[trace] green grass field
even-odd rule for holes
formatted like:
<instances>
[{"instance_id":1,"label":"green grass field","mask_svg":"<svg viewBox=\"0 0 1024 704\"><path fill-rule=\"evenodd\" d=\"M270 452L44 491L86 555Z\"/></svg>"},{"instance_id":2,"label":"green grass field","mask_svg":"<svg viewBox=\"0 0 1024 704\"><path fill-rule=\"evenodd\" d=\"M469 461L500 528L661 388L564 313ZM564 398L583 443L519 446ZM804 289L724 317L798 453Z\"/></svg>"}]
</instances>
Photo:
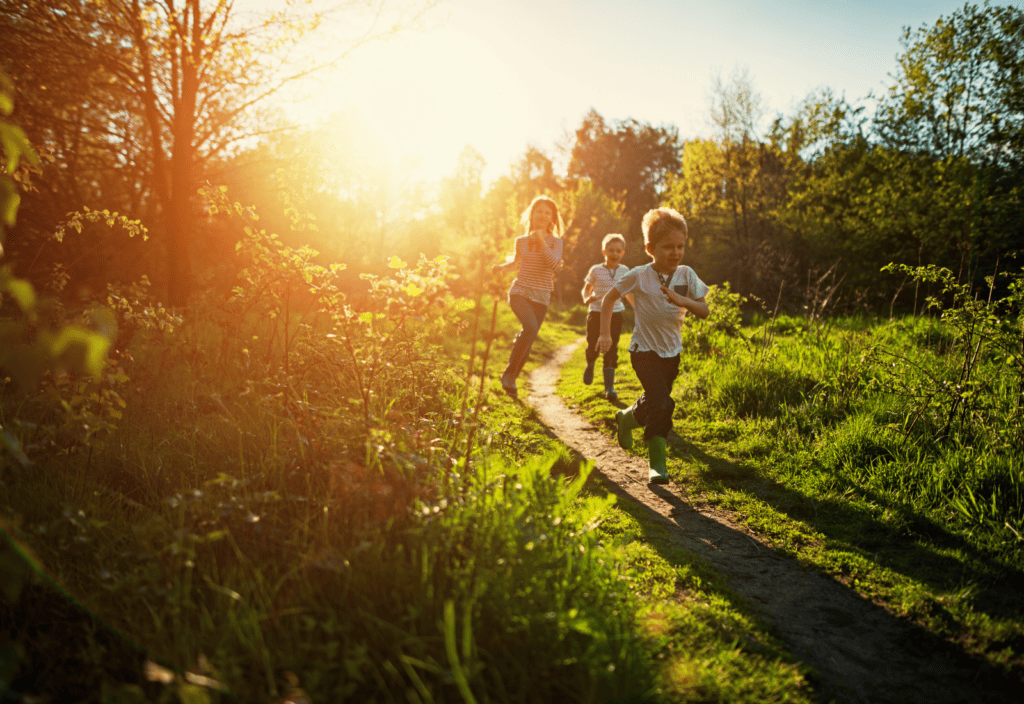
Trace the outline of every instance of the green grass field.
<instances>
[{"instance_id":1,"label":"green grass field","mask_svg":"<svg viewBox=\"0 0 1024 704\"><path fill-rule=\"evenodd\" d=\"M426 260L383 279L371 277L365 309L350 309L338 296L295 310L285 290L271 297L256 279L231 302L209 301L206 315L159 325L153 308L120 307L132 343L113 351L99 380L71 373L45 375L38 389L0 388L4 446L0 468L2 697L18 701L454 701L683 701L716 702L813 701L813 671L793 658L714 571L677 547L643 512L617 500L523 403L506 398L496 383L518 325L504 302L455 300L443 290L444 262ZM1021 674L1024 631L1020 617L1022 497L1020 362L1007 349L1017 318L965 305L946 317L896 321L778 318L741 325L738 298L719 291L712 320L684 330L683 372L675 386L677 436L670 439L670 473L693 496L726 509L775 546L1013 675ZM612 436L611 406L582 382L582 347L564 369L559 392ZM526 369L582 334L582 314L552 310ZM618 390L625 401L639 394L623 338Z\"/></svg>"},{"instance_id":2,"label":"green grass field","mask_svg":"<svg viewBox=\"0 0 1024 704\"><path fill-rule=\"evenodd\" d=\"M699 325L684 329L685 350L674 394L677 405L670 455L670 475L689 492L730 511L778 549L832 575L870 599L1018 675L1024 667L1024 631L1019 594L1024 584L1021 526L1024 521L1019 380L1001 369L1004 360L974 344L974 395L960 397L946 391L962 372L964 358L947 326L931 318L885 321L838 318L816 328L802 319L782 318L725 332ZM611 406L582 382L583 349L566 366L558 392L611 434ZM619 395L628 405L642 392L628 364L628 335L621 341Z\"/></svg>"},{"instance_id":3,"label":"green grass field","mask_svg":"<svg viewBox=\"0 0 1024 704\"><path fill-rule=\"evenodd\" d=\"M424 316L388 326L371 317L319 338L301 330L282 337L272 320L210 315L170 334L141 330L130 349L115 355L102 384L65 375L27 397L5 386L3 423L26 454L24 464L5 454L0 475L0 523L4 530L0 615L3 696L16 701L142 702L147 701L446 701L811 701L806 673L711 573L587 479L588 470L539 425L532 410L501 395L496 380L514 330L511 314L502 303L484 385L464 371L471 355L479 371L491 304L485 300L477 352L469 349L474 307L452 300L437 325ZM580 334L555 312L529 364Z\"/></svg>"}]
</instances>

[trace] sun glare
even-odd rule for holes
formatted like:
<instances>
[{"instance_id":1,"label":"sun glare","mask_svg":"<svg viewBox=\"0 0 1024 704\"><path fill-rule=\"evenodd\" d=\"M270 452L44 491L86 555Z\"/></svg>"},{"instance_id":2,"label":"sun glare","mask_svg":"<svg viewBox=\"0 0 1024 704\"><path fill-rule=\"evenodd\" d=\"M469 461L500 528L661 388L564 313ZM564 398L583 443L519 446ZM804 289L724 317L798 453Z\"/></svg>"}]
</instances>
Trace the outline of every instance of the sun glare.
<instances>
[{"instance_id":1,"label":"sun glare","mask_svg":"<svg viewBox=\"0 0 1024 704\"><path fill-rule=\"evenodd\" d=\"M495 49L453 30L444 30L402 38L362 50L348 65L326 79L324 89L315 99L294 105L292 111L302 123L323 122L336 113L355 109L387 149L393 162L417 163L419 175L431 181L453 172L460 152L468 144L483 154L505 154L525 149L532 132L538 132L541 120L513 60L499 55ZM488 171L495 175L506 172L508 164L488 164Z\"/></svg>"}]
</instances>

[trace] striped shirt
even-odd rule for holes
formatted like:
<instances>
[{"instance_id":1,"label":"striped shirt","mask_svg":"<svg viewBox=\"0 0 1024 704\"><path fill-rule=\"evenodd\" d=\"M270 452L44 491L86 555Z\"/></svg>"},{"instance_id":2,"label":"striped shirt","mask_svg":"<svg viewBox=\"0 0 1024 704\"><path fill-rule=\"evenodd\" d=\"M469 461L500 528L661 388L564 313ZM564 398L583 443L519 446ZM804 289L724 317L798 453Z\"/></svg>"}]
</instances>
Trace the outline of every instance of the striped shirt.
<instances>
[{"instance_id":1,"label":"striped shirt","mask_svg":"<svg viewBox=\"0 0 1024 704\"><path fill-rule=\"evenodd\" d=\"M585 278L585 282L593 287L593 293L598 297L589 304L589 311L600 312L603 298L611 289L618 280L630 270L628 266L620 264L613 270L608 269L603 263L592 267ZM612 312L622 312L626 309L622 302L618 299Z\"/></svg>"},{"instance_id":2,"label":"striped shirt","mask_svg":"<svg viewBox=\"0 0 1024 704\"><path fill-rule=\"evenodd\" d=\"M634 296L634 328L631 339L630 351L651 351L666 359L679 354L682 349L680 329L687 310L668 301L661 289L661 281L651 263L632 269L615 284L615 288L623 295L632 292ZM685 297L698 300L704 297L709 289L689 266L678 265L669 281L668 287Z\"/></svg>"},{"instance_id":3,"label":"striped shirt","mask_svg":"<svg viewBox=\"0 0 1024 704\"><path fill-rule=\"evenodd\" d=\"M550 293L554 288L554 276L560 266L563 248L563 241L552 233L545 237L546 247L530 249L530 237L526 235L518 237L515 241L515 253L514 260L508 264L518 264L518 272L509 293L523 296L543 305L550 304Z\"/></svg>"}]
</instances>

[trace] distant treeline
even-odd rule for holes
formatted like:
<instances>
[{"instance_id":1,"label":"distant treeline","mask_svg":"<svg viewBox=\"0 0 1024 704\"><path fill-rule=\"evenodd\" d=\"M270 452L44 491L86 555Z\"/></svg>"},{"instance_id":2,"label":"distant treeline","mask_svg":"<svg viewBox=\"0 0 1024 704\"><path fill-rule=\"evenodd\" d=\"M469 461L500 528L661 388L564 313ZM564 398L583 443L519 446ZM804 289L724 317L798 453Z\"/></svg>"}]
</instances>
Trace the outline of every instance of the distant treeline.
<instances>
[{"instance_id":1,"label":"distant treeline","mask_svg":"<svg viewBox=\"0 0 1024 704\"><path fill-rule=\"evenodd\" d=\"M240 224L218 217L198 193L201 185L226 186L229 199L257 207L264 227L292 245L312 245L324 262L345 262L353 291L361 285L357 274L385 269L389 256L451 255L464 290L476 290L483 270L508 251L522 208L539 192L554 196L569 227L557 293L567 303L576 301L584 273L598 260L601 237L621 231L628 241L627 264L644 263L639 222L647 209L664 204L683 212L692 226L688 259L709 283L730 282L733 291L774 304L780 294L788 307L812 306L825 290L846 309L910 308L924 299L899 276L880 272L886 263L947 266L963 280L979 281L996 270L1019 269L1024 230L1024 13L1018 8L968 5L926 27L907 28L885 91L852 102L826 88L806 97L793 114L770 116L746 71L715 83L710 106L711 136L685 141L674 126L606 119L592 109L562 151L569 167L556 174L557 155L533 146L491 185L482 183L484 160L468 146L454 174L435 184L412 181L353 115L342 115L312 132L291 131L272 110L275 86L269 60L302 36L285 15L238 32L228 4L207 11L188 1L172 16L125 1L21 3L0 0L0 67L18 87L13 120L43 156L42 166L18 174L24 189L17 224L4 245L17 273L44 289L50 281L66 282L65 296L89 298L102 294L109 282L148 276L171 304L184 304L198 287L229 287L245 263L235 260ZM53 236L69 213L88 207L140 220L152 238L130 238L102 217L57 242Z\"/></svg>"}]
</instances>

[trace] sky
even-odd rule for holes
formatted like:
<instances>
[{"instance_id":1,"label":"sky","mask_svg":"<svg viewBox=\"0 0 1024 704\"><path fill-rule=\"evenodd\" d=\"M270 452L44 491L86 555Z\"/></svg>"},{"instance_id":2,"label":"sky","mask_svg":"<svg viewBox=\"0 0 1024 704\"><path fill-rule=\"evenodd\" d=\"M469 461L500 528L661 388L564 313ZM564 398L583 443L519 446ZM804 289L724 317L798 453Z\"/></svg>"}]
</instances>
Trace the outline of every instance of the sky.
<instances>
[{"instance_id":1,"label":"sky","mask_svg":"<svg viewBox=\"0 0 1024 704\"><path fill-rule=\"evenodd\" d=\"M592 107L609 122L631 118L657 126L675 125L683 139L710 135L709 101L714 80L746 70L771 117L792 114L799 102L814 90L827 87L854 103L885 89L888 75L895 70L903 27L928 25L962 7L962 1L890 0L847 0L843 2L720 0L711 3L686 0L445 0L427 17L424 29L401 32L396 38L361 48L316 80L315 97L288 106L294 117L310 124L340 111L358 114L385 144L395 162L412 160L421 179L432 181L454 173L459 153L469 144L484 157L486 182L509 172L510 165L533 145L557 159L556 145L565 142Z\"/></svg>"}]
</instances>

